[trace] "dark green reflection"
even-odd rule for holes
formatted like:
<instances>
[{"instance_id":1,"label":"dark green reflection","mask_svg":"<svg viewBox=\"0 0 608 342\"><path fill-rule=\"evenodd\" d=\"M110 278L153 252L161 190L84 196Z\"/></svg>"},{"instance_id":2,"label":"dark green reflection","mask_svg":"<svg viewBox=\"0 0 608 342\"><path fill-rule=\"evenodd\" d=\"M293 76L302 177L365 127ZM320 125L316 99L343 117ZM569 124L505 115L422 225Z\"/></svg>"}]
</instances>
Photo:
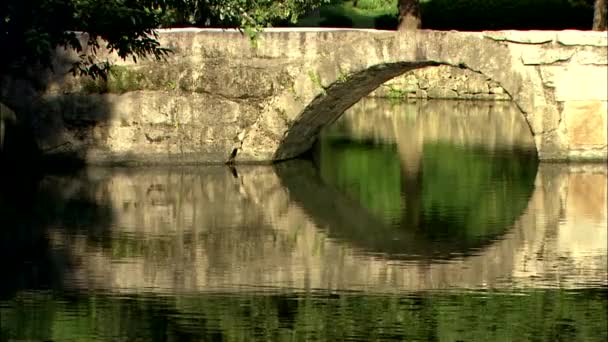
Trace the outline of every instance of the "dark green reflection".
<instances>
[{"instance_id":1,"label":"dark green reflection","mask_svg":"<svg viewBox=\"0 0 608 342\"><path fill-rule=\"evenodd\" d=\"M335 186L350 196L356 199L372 213L377 215L383 222L388 223L400 220L401 210L403 206L401 194L401 167L395 145L384 144L384 145L338 139L324 138L321 143L320 160L320 171L322 179Z\"/></svg>"},{"instance_id":2,"label":"dark green reflection","mask_svg":"<svg viewBox=\"0 0 608 342\"><path fill-rule=\"evenodd\" d=\"M360 245L375 252L390 253L446 255L453 253L467 253L467 249L478 247L496 238L508 230L527 207L533 189L537 166L537 160L532 137L521 114L508 107L499 110L493 107L475 107L476 111L463 107L451 108L449 103L442 102L436 106L409 104L384 108L387 104L377 100L366 100L347 113L333 126L325 130L318 144L316 151L321 177L325 183L334 186L346 196L356 201L371 214L383 222L383 226L369 226L365 232L332 231L343 240L359 235ZM400 238L418 240L420 249L399 251L394 242L395 230L408 233ZM386 236L385 250L366 243L364 235L378 234ZM491 120L494 115L500 118Z\"/></svg>"},{"instance_id":3,"label":"dark green reflection","mask_svg":"<svg viewBox=\"0 0 608 342\"><path fill-rule=\"evenodd\" d=\"M534 180L536 173L536 157L525 151L509 153L492 153L488 150L469 148L457 148L445 143L424 145L422 187L422 208L429 235L439 234L444 235L450 234L460 238L471 239L491 237L501 233L520 216L526 207L534 186ZM439 221L442 225L435 225Z\"/></svg>"},{"instance_id":4,"label":"dark green reflection","mask_svg":"<svg viewBox=\"0 0 608 342\"><path fill-rule=\"evenodd\" d=\"M496 292L453 294L438 293L416 294L408 296L385 296L352 294L326 295L319 294L267 295L258 293L226 295L205 294L177 297L115 297L100 295L58 297L50 293L24 293L9 301L1 302L2 340L105 341L187 341L216 340L239 341L370 340L512 341L521 340L550 341L605 341L607 337L607 294L605 290L563 291L549 290L522 293Z\"/></svg>"}]
</instances>

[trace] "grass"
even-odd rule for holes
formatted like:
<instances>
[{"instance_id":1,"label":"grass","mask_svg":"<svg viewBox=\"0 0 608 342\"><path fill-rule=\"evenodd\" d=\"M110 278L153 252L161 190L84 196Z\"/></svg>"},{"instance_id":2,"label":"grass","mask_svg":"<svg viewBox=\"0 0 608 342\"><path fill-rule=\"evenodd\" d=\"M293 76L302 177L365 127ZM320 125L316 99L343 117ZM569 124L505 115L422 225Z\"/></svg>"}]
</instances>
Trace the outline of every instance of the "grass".
<instances>
[{"instance_id":1,"label":"grass","mask_svg":"<svg viewBox=\"0 0 608 342\"><path fill-rule=\"evenodd\" d=\"M315 27L322 26L323 21L330 18L341 17L348 17L352 22L352 27L357 28L373 28L375 18L384 15L397 15L397 0L359 0L357 7L353 7L353 1L338 1L321 7L319 11L302 18L296 24L296 26L303 27Z\"/></svg>"}]
</instances>

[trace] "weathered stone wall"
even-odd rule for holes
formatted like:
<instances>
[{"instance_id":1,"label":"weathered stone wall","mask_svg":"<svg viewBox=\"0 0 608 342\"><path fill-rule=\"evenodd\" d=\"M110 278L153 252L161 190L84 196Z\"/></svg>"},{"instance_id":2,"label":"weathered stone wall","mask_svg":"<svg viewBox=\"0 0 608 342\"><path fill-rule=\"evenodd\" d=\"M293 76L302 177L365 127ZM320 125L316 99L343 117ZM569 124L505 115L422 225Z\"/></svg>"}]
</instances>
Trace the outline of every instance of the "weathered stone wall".
<instances>
[{"instance_id":1,"label":"weathered stone wall","mask_svg":"<svg viewBox=\"0 0 608 342\"><path fill-rule=\"evenodd\" d=\"M109 60L115 63L114 73L108 82L65 76L73 52L58 51L54 74L40 74L37 89L4 79L0 88L0 101L11 107L32 130L44 153L75 154L90 163L183 163L222 162L235 155L235 162L266 162L294 157L310 149L322 127L334 121L348 108L385 82L406 72L420 68L445 66L470 70L469 74L443 73L443 69L425 69L421 73L446 84L431 91L419 86L424 82L418 79L419 93L432 97L454 91L484 98L501 87L521 111L531 128L540 158L544 160L607 160L608 39L603 32L552 31L446 32L428 31L400 32L365 30L272 30L259 34L254 42L236 31L185 29L160 32L160 43L175 52L164 61L143 60L136 64L109 54Z\"/></svg>"},{"instance_id":2,"label":"weathered stone wall","mask_svg":"<svg viewBox=\"0 0 608 342\"><path fill-rule=\"evenodd\" d=\"M508 101L512 99L498 83L483 75L466 69L442 65L442 66L423 68L410 71L383 84L368 96L398 99L408 98L431 99L481 100L498 101Z\"/></svg>"},{"instance_id":3,"label":"weathered stone wall","mask_svg":"<svg viewBox=\"0 0 608 342\"><path fill-rule=\"evenodd\" d=\"M72 52L59 50L55 62L55 73L44 73L33 83L44 84L43 92L36 94L36 90L24 85L23 81L3 80L0 98L22 115L21 121L30 125L34 131L39 146L47 154L65 154L82 159L91 164L157 164L222 163L229 157L239 133L256 122L265 103L288 85L285 61L252 55L253 44L239 33L208 32L200 35L196 31L160 34L161 44L175 51L165 61L141 60L137 63L101 52L101 58L107 58L114 64L107 81L85 77L73 77L67 73L71 62L75 57Z\"/></svg>"}]
</instances>

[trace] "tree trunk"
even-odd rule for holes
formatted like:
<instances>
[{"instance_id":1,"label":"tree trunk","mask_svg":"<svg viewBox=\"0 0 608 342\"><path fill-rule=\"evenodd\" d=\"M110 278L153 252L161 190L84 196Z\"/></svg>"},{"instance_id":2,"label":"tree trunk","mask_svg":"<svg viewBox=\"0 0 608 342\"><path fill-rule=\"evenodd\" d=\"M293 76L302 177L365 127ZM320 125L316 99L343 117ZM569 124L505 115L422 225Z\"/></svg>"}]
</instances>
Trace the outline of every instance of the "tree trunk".
<instances>
[{"instance_id":1,"label":"tree trunk","mask_svg":"<svg viewBox=\"0 0 608 342\"><path fill-rule=\"evenodd\" d=\"M596 31L603 31L608 29L607 11L608 12L606 0L595 0L594 12L593 27L592 29Z\"/></svg>"},{"instance_id":2,"label":"tree trunk","mask_svg":"<svg viewBox=\"0 0 608 342\"><path fill-rule=\"evenodd\" d=\"M419 0L399 0L398 3L399 19L399 23L398 30L415 30L420 28L421 26L420 9Z\"/></svg>"}]
</instances>

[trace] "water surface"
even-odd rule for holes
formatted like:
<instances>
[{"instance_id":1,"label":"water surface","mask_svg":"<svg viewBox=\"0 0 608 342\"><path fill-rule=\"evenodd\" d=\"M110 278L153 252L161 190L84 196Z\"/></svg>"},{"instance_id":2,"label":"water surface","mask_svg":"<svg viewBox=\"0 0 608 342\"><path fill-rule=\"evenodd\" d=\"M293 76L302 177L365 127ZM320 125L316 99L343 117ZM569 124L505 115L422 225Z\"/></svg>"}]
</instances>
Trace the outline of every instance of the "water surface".
<instances>
[{"instance_id":1,"label":"water surface","mask_svg":"<svg viewBox=\"0 0 608 342\"><path fill-rule=\"evenodd\" d=\"M538 164L530 131L518 110L506 104L451 102L393 103L380 100L361 101L324 133L312 157L269 166L150 168L92 168L69 174L49 174L33 184L20 185L17 191L0 189L2 283L0 287L1 340L109 341L268 340L497 340L605 341L607 337L607 167L599 164Z\"/></svg>"}]
</instances>

